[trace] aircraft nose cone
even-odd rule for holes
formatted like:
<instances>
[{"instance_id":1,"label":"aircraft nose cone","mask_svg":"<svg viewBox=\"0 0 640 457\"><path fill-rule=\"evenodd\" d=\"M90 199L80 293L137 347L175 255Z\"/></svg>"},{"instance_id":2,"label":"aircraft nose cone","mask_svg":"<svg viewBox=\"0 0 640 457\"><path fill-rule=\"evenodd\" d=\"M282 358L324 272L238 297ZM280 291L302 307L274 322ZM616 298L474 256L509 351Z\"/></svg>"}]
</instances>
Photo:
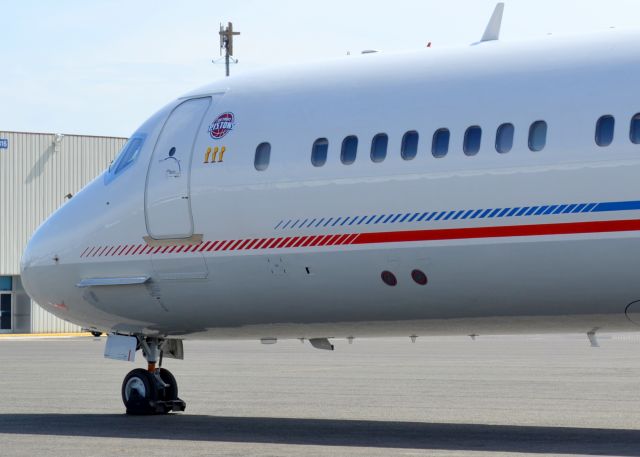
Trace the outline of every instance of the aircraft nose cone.
<instances>
[{"instance_id":1,"label":"aircraft nose cone","mask_svg":"<svg viewBox=\"0 0 640 457\"><path fill-rule=\"evenodd\" d=\"M23 253L20 266L21 272L21 279L25 289L32 299L39 303L46 299L46 290L42 283L42 278L51 273L51 269L57 264L57 254L53 251L54 242L51 238L50 222L48 221L39 228L38 228L29 241Z\"/></svg>"}]
</instances>

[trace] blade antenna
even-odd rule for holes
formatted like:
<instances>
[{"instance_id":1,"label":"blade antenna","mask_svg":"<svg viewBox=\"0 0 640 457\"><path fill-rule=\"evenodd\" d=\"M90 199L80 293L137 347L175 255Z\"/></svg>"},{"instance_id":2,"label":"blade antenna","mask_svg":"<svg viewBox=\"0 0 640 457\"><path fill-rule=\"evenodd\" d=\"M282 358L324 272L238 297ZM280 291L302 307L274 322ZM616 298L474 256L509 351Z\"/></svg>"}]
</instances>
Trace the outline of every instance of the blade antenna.
<instances>
[{"instance_id":1,"label":"blade antenna","mask_svg":"<svg viewBox=\"0 0 640 457\"><path fill-rule=\"evenodd\" d=\"M480 42L493 41L498 40L499 38L504 8L504 3L501 2L497 4L487 26Z\"/></svg>"}]
</instances>

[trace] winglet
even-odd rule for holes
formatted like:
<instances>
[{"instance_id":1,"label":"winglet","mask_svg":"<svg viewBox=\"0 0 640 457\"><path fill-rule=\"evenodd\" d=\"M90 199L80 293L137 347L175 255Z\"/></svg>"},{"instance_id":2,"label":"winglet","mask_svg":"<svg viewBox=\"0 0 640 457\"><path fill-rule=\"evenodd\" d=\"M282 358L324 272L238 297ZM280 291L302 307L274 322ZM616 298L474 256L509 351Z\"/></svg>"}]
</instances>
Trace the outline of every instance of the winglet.
<instances>
[{"instance_id":1,"label":"winglet","mask_svg":"<svg viewBox=\"0 0 640 457\"><path fill-rule=\"evenodd\" d=\"M504 8L504 3L501 2L497 4L493 13L491 17L480 42L492 41L500 39L499 38Z\"/></svg>"}]
</instances>

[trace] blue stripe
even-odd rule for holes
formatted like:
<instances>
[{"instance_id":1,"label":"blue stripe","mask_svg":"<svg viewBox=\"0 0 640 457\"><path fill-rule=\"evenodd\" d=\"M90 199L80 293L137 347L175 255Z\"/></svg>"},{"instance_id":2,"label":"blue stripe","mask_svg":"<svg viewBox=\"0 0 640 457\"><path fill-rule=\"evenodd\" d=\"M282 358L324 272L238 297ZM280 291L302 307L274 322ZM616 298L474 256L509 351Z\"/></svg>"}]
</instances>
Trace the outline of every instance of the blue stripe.
<instances>
[{"instance_id":1,"label":"blue stripe","mask_svg":"<svg viewBox=\"0 0 640 457\"><path fill-rule=\"evenodd\" d=\"M582 212L582 211L587 204L580 204L571 212L576 213L578 213Z\"/></svg>"},{"instance_id":2,"label":"blue stripe","mask_svg":"<svg viewBox=\"0 0 640 457\"><path fill-rule=\"evenodd\" d=\"M640 210L640 201L627 201L625 202L608 202L598 203L592 211L593 212L604 212L617 211Z\"/></svg>"},{"instance_id":3,"label":"blue stripe","mask_svg":"<svg viewBox=\"0 0 640 457\"><path fill-rule=\"evenodd\" d=\"M640 200L632 201L551 205L521 207L457 210L447 210L431 212L399 213L366 216L354 216L322 219L314 218L309 222L310 218L292 220L280 220L273 230L280 230L310 227L345 225L377 224L381 222L385 223L396 223L429 221L433 220L438 221L474 219L531 216L587 213L594 212L607 212L640 210Z\"/></svg>"}]
</instances>

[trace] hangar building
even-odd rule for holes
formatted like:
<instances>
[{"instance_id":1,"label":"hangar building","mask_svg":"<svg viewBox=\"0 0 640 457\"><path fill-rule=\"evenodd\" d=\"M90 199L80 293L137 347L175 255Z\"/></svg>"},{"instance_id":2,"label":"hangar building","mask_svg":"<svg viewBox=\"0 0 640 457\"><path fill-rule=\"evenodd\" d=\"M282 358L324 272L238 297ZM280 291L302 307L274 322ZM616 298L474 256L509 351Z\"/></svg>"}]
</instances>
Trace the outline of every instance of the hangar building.
<instances>
[{"instance_id":1,"label":"hangar building","mask_svg":"<svg viewBox=\"0 0 640 457\"><path fill-rule=\"evenodd\" d=\"M0 333L44 333L79 332L80 328L57 318L40 307L28 297L22 286L20 278L20 260L22 252L30 236L46 217L107 167L127 140L123 138L0 131Z\"/></svg>"}]
</instances>

